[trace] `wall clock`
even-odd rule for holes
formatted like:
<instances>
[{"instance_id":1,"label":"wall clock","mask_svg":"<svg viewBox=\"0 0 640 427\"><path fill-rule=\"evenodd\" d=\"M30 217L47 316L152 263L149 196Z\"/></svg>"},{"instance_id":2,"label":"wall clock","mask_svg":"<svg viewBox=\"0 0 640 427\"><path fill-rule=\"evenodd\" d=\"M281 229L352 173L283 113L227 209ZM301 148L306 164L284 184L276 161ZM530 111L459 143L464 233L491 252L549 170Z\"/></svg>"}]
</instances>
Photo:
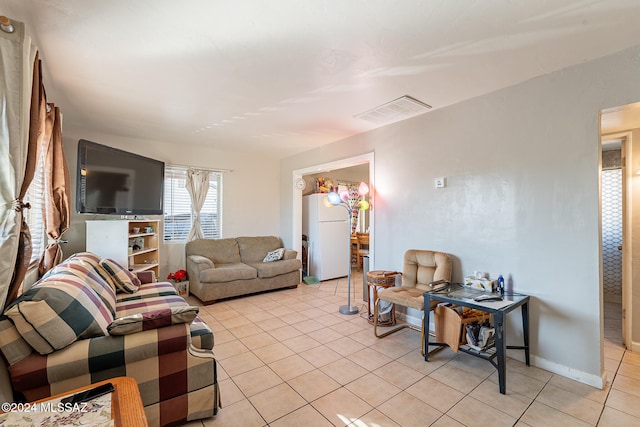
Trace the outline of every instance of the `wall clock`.
<instances>
[{"instance_id":1,"label":"wall clock","mask_svg":"<svg viewBox=\"0 0 640 427\"><path fill-rule=\"evenodd\" d=\"M297 178L295 182L295 187L299 190L304 190L306 187L306 181L302 178Z\"/></svg>"}]
</instances>

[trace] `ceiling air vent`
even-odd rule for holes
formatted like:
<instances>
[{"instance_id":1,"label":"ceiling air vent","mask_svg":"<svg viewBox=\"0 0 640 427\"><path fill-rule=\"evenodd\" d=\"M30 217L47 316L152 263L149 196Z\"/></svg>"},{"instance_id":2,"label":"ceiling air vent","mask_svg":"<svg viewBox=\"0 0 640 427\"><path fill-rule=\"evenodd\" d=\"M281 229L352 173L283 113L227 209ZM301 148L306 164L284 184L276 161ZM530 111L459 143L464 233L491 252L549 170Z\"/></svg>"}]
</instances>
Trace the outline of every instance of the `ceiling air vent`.
<instances>
[{"instance_id":1,"label":"ceiling air vent","mask_svg":"<svg viewBox=\"0 0 640 427\"><path fill-rule=\"evenodd\" d=\"M362 113L355 115L354 118L366 120L376 124L386 124L410 118L426 112L432 107L412 97L406 95Z\"/></svg>"}]
</instances>

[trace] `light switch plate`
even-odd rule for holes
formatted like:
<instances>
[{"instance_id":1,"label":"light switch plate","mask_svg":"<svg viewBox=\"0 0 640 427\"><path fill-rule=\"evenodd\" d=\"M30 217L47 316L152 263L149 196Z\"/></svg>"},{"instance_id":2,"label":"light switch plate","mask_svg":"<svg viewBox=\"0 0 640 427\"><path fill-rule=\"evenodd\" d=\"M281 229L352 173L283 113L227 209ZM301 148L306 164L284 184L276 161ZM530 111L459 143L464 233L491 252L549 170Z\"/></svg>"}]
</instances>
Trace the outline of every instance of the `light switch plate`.
<instances>
[{"instance_id":1,"label":"light switch plate","mask_svg":"<svg viewBox=\"0 0 640 427\"><path fill-rule=\"evenodd\" d=\"M446 178L444 177L440 177L435 179L435 187L438 188L442 188L446 187Z\"/></svg>"}]
</instances>

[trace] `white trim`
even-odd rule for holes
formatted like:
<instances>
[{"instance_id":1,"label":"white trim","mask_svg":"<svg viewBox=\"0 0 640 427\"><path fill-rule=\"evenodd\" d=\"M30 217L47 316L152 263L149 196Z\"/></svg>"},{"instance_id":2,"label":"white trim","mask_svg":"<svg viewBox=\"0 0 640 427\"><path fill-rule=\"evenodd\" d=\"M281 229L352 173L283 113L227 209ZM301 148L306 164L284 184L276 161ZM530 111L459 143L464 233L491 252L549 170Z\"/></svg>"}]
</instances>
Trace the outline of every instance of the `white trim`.
<instances>
[{"instance_id":1,"label":"white trim","mask_svg":"<svg viewBox=\"0 0 640 427\"><path fill-rule=\"evenodd\" d=\"M531 365L576 381L595 387L599 389L603 389L606 382L606 372L604 372L599 376L581 371L576 370L567 366L561 365L543 358L531 354ZM518 357L513 357L510 353L507 357L511 357L517 360L524 361L523 354L521 359Z\"/></svg>"}]
</instances>

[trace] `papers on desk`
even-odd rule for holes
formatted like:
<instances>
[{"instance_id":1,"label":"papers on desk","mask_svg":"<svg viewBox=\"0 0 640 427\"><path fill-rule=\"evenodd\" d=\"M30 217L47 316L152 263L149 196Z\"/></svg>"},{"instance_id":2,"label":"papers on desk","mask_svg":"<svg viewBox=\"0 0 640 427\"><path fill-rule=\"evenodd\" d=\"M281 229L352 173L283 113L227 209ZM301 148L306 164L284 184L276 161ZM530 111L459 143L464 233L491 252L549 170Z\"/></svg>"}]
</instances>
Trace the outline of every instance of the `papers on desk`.
<instances>
[{"instance_id":1,"label":"papers on desk","mask_svg":"<svg viewBox=\"0 0 640 427\"><path fill-rule=\"evenodd\" d=\"M448 294L449 297L458 298L463 298L474 304L484 307L492 309L500 309L507 306L513 304L513 301L506 299L499 301L475 301L474 298L481 296L490 295L489 293L476 289L463 287L452 292Z\"/></svg>"},{"instance_id":2,"label":"papers on desk","mask_svg":"<svg viewBox=\"0 0 640 427\"><path fill-rule=\"evenodd\" d=\"M513 301L509 300L505 300L483 301L478 301L472 300L473 303L480 306L492 309L500 309L509 305L513 304Z\"/></svg>"}]
</instances>

